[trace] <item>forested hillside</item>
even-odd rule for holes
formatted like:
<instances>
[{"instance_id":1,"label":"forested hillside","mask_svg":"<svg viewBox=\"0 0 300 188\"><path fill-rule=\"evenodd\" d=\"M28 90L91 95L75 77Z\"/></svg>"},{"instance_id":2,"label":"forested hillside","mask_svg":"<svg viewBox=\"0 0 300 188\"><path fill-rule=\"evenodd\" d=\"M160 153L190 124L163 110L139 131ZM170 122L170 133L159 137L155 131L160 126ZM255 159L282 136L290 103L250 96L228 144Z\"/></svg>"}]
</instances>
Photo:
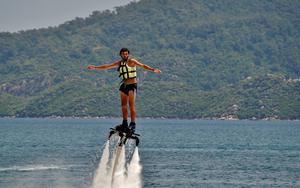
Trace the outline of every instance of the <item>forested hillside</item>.
<instances>
[{"instance_id":1,"label":"forested hillside","mask_svg":"<svg viewBox=\"0 0 300 188\"><path fill-rule=\"evenodd\" d=\"M300 1L290 0L272 0L268 1L254 0L249 1L245 0L141 0L122 7L117 7L114 11L94 12L87 18L76 18L57 27L11 33L0 33L0 116L36 117L55 116L120 116L120 106L118 89L120 81L116 70L89 71L85 69L88 64L103 64L119 59L118 53L121 47L129 48L132 56L144 63L161 69L163 73L158 75L138 68L139 82L137 100L137 116L142 117L216 118L262 119L266 118L289 119L300 119Z\"/></svg>"}]
</instances>

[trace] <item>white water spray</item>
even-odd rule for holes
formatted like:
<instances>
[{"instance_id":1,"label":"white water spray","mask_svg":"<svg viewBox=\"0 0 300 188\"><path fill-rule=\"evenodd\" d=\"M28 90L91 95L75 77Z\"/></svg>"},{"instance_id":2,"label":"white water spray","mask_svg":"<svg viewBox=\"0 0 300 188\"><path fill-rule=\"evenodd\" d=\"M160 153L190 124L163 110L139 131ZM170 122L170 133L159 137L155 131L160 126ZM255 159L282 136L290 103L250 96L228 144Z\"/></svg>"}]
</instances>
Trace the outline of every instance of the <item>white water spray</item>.
<instances>
[{"instance_id":1,"label":"white water spray","mask_svg":"<svg viewBox=\"0 0 300 188\"><path fill-rule=\"evenodd\" d=\"M126 160L126 145L121 146L115 145L111 146L110 142L108 140L103 151L103 152L98 168L94 177L93 183L91 188L142 188L142 178L141 174L142 170L142 166L140 164L140 159L138 149L139 148L135 147L131 160L129 161ZM112 148L113 152L109 152Z\"/></svg>"},{"instance_id":2,"label":"white water spray","mask_svg":"<svg viewBox=\"0 0 300 188\"><path fill-rule=\"evenodd\" d=\"M107 177L109 173L107 166L109 161L109 140L108 140L105 145L102 156L93 181L92 188L105 187L111 187L111 181Z\"/></svg>"},{"instance_id":3,"label":"white water spray","mask_svg":"<svg viewBox=\"0 0 300 188\"><path fill-rule=\"evenodd\" d=\"M111 178L112 183L112 187L117 187L115 188L121 187L124 185L125 177L125 150L124 146L120 147L119 145L118 147L115 156L113 160L115 160L115 164L112 166L114 166L112 172L112 180Z\"/></svg>"},{"instance_id":4,"label":"white water spray","mask_svg":"<svg viewBox=\"0 0 300 188\"><path fill-rule=\"evenodd\" d=\"M138 151L138 147L136 147L134 152L133 155L132 159L128 167L128 175L125 183L128 188L141 188L142 186L142 177L141 179L142 166L140 164L140 159Z\"/></svg>"}]
</instances>

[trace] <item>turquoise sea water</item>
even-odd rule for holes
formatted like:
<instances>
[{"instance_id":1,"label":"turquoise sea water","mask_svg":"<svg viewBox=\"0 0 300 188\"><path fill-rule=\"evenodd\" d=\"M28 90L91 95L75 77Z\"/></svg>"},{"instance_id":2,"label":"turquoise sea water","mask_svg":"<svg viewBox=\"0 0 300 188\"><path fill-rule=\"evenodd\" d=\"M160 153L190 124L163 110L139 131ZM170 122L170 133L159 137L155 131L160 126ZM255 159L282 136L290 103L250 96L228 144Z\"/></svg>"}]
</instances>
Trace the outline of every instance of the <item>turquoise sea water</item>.
<instances>
[{"instance_id":1,"label":"turquoise sea water","mask_svg":"<svg viewBox=\"0 0 300 188\"><path fill-rule=\"evenodd\" d=\"M138 119L137 132L141 134L139 150L142 168L142 177L145 188L178 187L182 188L205 187L300 187L300 121L220 121L198 120L160 120ZM32 118L18 119L0 118L0 188L37 188L41 187L68 188L86 188L90 187L94 173L98 165L103 147L110 127L119 123L121 119L40 119Z\"/></svg>"}]
</instances>

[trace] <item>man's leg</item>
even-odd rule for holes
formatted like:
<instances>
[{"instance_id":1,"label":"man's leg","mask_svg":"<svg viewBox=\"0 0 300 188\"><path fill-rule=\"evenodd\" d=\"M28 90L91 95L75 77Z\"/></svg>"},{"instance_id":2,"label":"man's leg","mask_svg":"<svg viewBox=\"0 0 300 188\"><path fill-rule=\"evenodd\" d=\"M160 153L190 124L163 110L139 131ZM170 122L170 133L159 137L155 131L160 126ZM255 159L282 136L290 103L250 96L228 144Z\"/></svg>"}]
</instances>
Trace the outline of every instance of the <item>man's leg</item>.
<instances>
[{"instance_id":1,"label":"man's leg","mask_svg":"<svg viewBox=\"0 0 300 188\"><path fill-rule=\"evenodd\" d=\"M130 129L134 130L133 131L135 130L135 126L136 112L135 104L136 92L135 90L130 90L128 94L129 101L130 113L131 121L130 125Z\"/></svg>"},{"instance_id":2,"label":"man's leg","mask_svg":"<svg viewBox=\"0 0 300 188\"><path fill-rule=\"evenodd\" d=\"M128 106L127 108L128 97L125 93L121 92L120 91L121 105L123 119L123 123L121 124L128 126L127 120L128 116Z\"/></svg>"}]
</instances>

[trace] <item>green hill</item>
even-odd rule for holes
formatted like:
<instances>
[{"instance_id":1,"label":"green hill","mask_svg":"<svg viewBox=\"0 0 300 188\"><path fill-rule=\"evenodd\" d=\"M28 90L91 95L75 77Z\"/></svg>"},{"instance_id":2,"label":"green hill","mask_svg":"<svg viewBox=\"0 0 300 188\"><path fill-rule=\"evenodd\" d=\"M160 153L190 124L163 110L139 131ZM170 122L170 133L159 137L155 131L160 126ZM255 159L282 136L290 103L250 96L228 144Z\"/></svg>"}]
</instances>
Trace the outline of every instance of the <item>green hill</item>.
<instances>
[{"instance_id":1,"label":"green hill","mask_svg":"<svg viewBox=\"0 0 300 188\"><path fill-rule=\"evenodd\" d=\"M192 0L141 0L122 7L117 7L115 11L94 12L87 18L76 18L57 27L11 33L0 33L0 116L36 117L55 116L120 116L118 85L120 81L116 70L96 71L86 71L87 64L103 64L119 59L118 53L121 47L129 47L132 55L144 63L162 70L163 74L159 75L138 69L139 81L137 101L138 117L220 118L259 119L267 118L290 119L300 119L300 24L299 19L300 1L284 0L261 1L257 0L248 1Z\"/></svg>"}]
</instances>

